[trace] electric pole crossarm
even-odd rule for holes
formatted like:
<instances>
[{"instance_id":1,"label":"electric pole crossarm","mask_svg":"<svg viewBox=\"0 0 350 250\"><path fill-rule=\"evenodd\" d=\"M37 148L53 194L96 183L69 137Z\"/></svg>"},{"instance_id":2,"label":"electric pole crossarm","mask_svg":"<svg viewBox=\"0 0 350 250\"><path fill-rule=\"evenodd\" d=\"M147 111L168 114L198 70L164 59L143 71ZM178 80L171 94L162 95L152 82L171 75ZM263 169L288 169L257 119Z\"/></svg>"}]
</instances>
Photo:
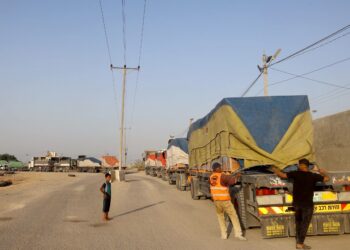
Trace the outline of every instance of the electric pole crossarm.
<instances>
[{"instance_id":1,"label":"electric pole crossarm","mask_svg":"<svg viewBox=\"0 0 350 250\"><path fill-rule=\"evenodd\" d=\"M140 70L140 66L136 67L137 68L133 67L126 67L126 65L122 66L124 67L113 66L113 64L110 65L111 70L115 69L119 69L134 70Z\"/></svg>"}]
</instances>

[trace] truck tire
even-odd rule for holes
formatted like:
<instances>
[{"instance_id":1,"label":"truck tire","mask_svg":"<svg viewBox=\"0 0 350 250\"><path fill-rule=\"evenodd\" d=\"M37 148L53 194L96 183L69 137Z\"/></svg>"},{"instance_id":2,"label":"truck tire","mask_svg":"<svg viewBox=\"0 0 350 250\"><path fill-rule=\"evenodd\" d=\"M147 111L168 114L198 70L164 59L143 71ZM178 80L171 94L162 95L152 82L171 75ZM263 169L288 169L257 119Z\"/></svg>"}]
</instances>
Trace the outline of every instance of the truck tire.
<instances>
[{"instance_id":1,"label":"truck tire","mask_svg":"<svg viewBox=\"0 0 350 250\"><path fill-rule=\"evenodd\" d=\"M200 197L197 195L198 191L195 182L195 181L197 181L192 178L190 185L190 190L192 199L195 200L199 200Z\"/></svg>"},{"instance_id":2,"label":"truck tire","mask_svg":"<svg viewBox=\"0 0 350 250\"><path fill-rule=\"evenodd\" d=\"M169 174L168 177L168 181L169 185L174 185L175 184L172 179L172 175L174 174Z\"/></svg>"},{"instance_id":3,"label":"truck tire","mask_svg":"<svg viewBox=\"0 0 350 250\"><path fill-rule=\"evenodd\" d=\"M0 181L0 187L4 187L8 186L12 184L12 181Z\"/></svg>"},{"instance_id":4,"label":"truck tire","mask_svg":"<svg viewBox=\"0 0 350 250\"><path fill-rule=\"evenodd\" d=\"M175 185L176 183L176 189L180 190L179 189L179 175L176 175L176 180Z\"/></svg>"},{"instance_id":5,"label":"truck tire","mask_svg":"<svg viewBox=\"0 0 350 250\"><path fill-rule=\"evenodd\" d=\"M163 181L167 181L167 176L164 172L162 175L162 179Z\"/></svg>"},{"instance_id":6,"label":"truck tire","mask_svg":"<svg viewBox=\"0 0 350 250\"><path fill-rule=\"evenodd\" d=\"M244 190L242 186L236 186L234 192L234 200L233 202L237 212L238 216L239 217L242 229L246 230L248 228L247 221L247 217L246 206L244 196Z\"/></svg>"}]
</instances>

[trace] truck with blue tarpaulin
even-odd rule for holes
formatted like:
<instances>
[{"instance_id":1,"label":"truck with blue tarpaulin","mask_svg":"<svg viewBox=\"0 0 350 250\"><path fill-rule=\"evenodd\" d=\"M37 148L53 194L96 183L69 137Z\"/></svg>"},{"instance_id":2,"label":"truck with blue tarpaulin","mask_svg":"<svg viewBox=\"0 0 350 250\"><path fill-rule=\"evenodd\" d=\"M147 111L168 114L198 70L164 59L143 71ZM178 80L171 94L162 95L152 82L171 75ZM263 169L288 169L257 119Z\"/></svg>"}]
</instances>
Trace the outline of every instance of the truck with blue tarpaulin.
<instances>
[{"instance_id":1,"label":"truck with blue tarpaulin","mask_svg":"<svg viewBox=\"0 0 350 250\"><path fill-rule=\"evenodd\" d=\"M186 180L191 189L191 196L194 200L210 198L209 178L212 172L211 166L215 162L221 162L225 174L234 174L240 172L242 176L238 184L230 188L231 196L240 218L242 226L246 229L254 227L261 227L263 237L267 238L295 236L294 220L292 204L292 195L293 184L288 180L283 180L269 171L269 166L276 166L286 172L296 170L298 161L303 158L308 159L312 164L309 169L318 172L313 143L313 129L308 97L303 95L298 96L278 96L234 98L225 98L206 116L196 121L190 126L188 134L189 170L182 178ZM319 183L314 193L315 213L308 232L309 235L350 233L350 172L329 172L330 181L326 183Z\"/></svg>"}]
</instances>

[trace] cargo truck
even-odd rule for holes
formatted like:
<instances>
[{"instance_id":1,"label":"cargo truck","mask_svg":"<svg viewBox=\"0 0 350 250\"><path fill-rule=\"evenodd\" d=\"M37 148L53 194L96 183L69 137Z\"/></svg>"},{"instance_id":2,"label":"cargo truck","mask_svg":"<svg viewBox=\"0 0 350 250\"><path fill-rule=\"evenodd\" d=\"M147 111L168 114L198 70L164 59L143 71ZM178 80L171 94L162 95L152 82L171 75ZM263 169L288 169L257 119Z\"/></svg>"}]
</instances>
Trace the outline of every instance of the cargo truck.
<instances>
[{"instance_id":1,"label":"cargo truck","mask_svg":"<svg viewBox=\"0 0 350 250\"><path fill-rule=\"evenodd\" d=\"M264 238L295 236L295 227L292 204L292 183L288 180L283 180L269 171L269 166L276 166L286 172L296 170L298 159L305 158L315 164L313 144L313 130L309 104L307 96L275 96L273 97L225 98L205 117L194 122L190 127L187 138L189 145L189 171L186 177L190 187L192 200L210 198L209 178L212 172L211 166L215 162L221 162L225 174L234 174L240 172L242 175L239 184L230 188L232 200L237 210L243 228L261 227L261 231ZM350 233L350 172L329 172L330 181L326 183L319 183L314 193L315 211L308 233L309 235ZM310 166L313 171L317 171L317 165Z\"/></svg>"},{"instance_id":2,"label":"cargo truck","mask_svg":"<svg viewBox=\"0 0 350 250\"><path fill-rule=\"evenodd\" d=\"M184 191L189 187L187 182L188 170L188 142L186 138L175 138L169 140L167 150L167 167L166 171L167 177L169 184L176 184L177 189Z\"/></svg>"},{"instance_id":3,"label":"cargo truck","mask_svg":"<svg viewBox=\"0 0 350 250\"><path fill-rule=\"evenodd\" d=\"M158 178L163 178L161 179L166 180L166 150L160 150L156 152L156 167L155 171L156 175Z\"/></svg>"},{"instance_id":4,"label":"cargo truck","mask_svg":"<svg viewBox=\"0 0 350 250\"><path fill-rule=\"evenodd\" d=\"M144 164L145 174L148 175L156 176L155 172L156 166L156 151L152 150L148 150L144 152L143 157Z\"/></svg>"}]
</instances>

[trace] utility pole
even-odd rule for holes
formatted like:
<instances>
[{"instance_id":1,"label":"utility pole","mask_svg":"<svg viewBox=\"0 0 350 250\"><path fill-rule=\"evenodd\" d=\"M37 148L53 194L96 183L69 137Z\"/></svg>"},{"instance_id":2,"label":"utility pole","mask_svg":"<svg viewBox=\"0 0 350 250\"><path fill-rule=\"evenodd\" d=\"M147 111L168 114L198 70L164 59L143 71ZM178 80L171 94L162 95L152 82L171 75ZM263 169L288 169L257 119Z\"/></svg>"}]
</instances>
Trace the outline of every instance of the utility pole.
<instances>
[{"instance_id":1,"label":"utility pole","mask_svg":"<svg viewBox=\"0 0 350 250\"><path fill-rule=\"evenodd\" d=\"M264 89L264 96L268 96L268 79L267 62L267 57L265 53L264 53L262 57L263 67L263 73Z\"/></svg>"},{"instance_id":2,"label":"utility pole","mask_svg":"<svg viewBox=\"0 0 350 250\"><path fill-rule=\"evenodd\" d=\"M258 68L261 73L263 73L264 89L264 96L268 96L268 68L273 60L275 60L277 56L278 56L281 51L281 49L278 49L273 56L268 56L264 53L262 57L262 66L261 68L258 64Z\"/></svg>"},{"instance_id":3,"label":"utility pole","mask_svg":"<svg viewBox=\"0 0 350 250\"><path fill-rule=\"evenodd\" d=\"M125 167L127 164L127 152L128 150L126 140L127 142L127 130L131 130L131 127L127 128L124 128L125 132L124 130L124 151L125 159L124 157Z\"/></svg>"},{"instance_id":4,"label":"utility pole","mask_svg":"<svg viewBox=\"0 0 350 250\"><path fill-rule=\"evenodd\" d=\"M137 68L132 68L128 67L125 65L122 67L116 67L111 64L110 66L111 70L116 69L121 70L123 71L122 88L122 99L121 116L120 135L120 150L119 154L120 158L119 172L121 171L124 163L123 159L124 143L124 121L125 101L126 83L126 79L127 71L130 70L134 70L139 71L140 67L139 65ZM123 179L123 176L122 178L120 174L117 178L119 180Z\"/></svg>"}]
</instances>

